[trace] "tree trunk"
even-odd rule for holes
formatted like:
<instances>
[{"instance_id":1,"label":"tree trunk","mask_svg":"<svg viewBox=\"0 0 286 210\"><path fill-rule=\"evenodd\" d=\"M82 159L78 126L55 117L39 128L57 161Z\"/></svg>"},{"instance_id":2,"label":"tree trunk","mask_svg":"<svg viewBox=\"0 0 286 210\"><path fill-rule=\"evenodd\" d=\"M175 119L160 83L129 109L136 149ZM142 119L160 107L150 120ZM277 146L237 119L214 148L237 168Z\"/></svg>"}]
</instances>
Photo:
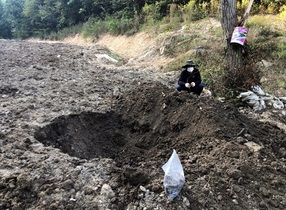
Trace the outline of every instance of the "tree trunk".
<instances>
[{"instance_id":1,"label":"tree trunk","mask_svg":"<svg viewBox=\"0 0 286 210\"><path fill-rule=\"evenodd\" d=\"M231 44L231 40L234 29L238 26L244 26L246 20L249 14L252 5L255 0L250 0L248 7L244 15L238 24L237 9L237 0L220 0L219 5L220 22L223 30L223 34L226 42L226 48L225 65L224 74L222 78L222 83L225 89L223 90L226 97L233 97L242 90L250 89L253 85L259 85L261 76L259 69L257 67L256 62L253 56L251 56L246 44L242 45L238 44Z\"/></svg>"},{"instance_id":2,"label":"tree trunk","mask_svg":"<svg viewBox=\"0 0 286 210\"><path fill-rule=\"evenodd\" d=\"M235 72L241 68L242 64L242 52L243 48L239 46L233 45L230 44L231 39L234 29L237 25L238 24L237 13L237 1L235 0L220 0L219 11L220 9L220 20L223 31L223 34L225 38L226 44L226 69L232 72L234 71Z\"/></svg>"},{"instance_id":3,"label":"tree trunk","mask_svg":"<svg viewBox=\"0 0 286 210\"><path fill-rule=\"evenodd\" d=\"M250 89L253 85L259 85L261 76L259 69L256 64L255 57L251 56L246 43L244 45L236 44L231 44L231 40L234 29L238 26L244 26L247 18L251 9L254 0L250 0L247 8L244 15L241 19L240 23L238 23L237 10L237 0L220 0L219 4L220 16L220 20L224 35L226 43L226 48L225 65L224 74L222 78L223 79L222 83L225 89L224 92L228 94L231 98L236 94L242 90Z\"/></svg>"}]
</instances>

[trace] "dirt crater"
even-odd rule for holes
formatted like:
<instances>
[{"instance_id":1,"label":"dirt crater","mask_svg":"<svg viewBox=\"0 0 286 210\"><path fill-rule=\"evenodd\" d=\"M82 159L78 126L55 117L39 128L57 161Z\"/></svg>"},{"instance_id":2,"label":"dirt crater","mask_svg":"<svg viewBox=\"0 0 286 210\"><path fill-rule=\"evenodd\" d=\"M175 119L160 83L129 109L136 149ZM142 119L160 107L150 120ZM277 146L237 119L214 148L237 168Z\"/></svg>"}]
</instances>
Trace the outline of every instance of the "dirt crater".
<instances>
[{"instance_id":1,"label":"dirt crater","mask_svg":"<svg viewBox=\"0 0 286 210\"><path fill-rule=\"evenodd\" d=\"M123 131L124 128L121 123L120 117L113 112L103 113L88 113L74 114L66 116L62 116L56 119L50 124L38 130L35 134L35 138L47 146L50 146L58 148L63 152L76 157L86 159L90 159L98 157L109 158L116 158L121 147L123 147L127 141Z\"/></svg>"}]
</instances>

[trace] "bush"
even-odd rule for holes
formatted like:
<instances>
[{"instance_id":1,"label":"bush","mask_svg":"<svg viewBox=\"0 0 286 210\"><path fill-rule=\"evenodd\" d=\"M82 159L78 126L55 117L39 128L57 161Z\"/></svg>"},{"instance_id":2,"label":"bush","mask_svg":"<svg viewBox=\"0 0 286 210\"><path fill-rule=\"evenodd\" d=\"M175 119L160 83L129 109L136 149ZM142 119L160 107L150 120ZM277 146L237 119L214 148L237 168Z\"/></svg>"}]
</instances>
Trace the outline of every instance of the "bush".
<instances>
[{"instance_id":1,"label":"bush","mask_svg":"<svg viewBox=\"0 0 286 210\"><path fill-rule=\"evenodd\" d=\"M93 37L99 37L100 34L107 33L114 34L112 35L131 34L132 34L138 31L137 30L136 20L134 19L121 18L119 19L115 17L109 17L109 18L105 20L101 20L91 19L86 23L85 23L82 31L82 35L84 38Z\"/></svg>"},{"instance_id":2,"label":"bush","mask_svg":"<svg viewBox=\"0 0 286 210\"><path fill-rule=\"evenodd\" d=\"M157 25L155 24L161 20L161 18L158 5L154 4L145 4L145 5L142 10L143 10L143 14L145 18L144 22L146 23L143 25L151 27L155 25Z\"/></svg>"},{"instance_id":3,"label":"bush","mask_svg":"<svg viewBox=\"0 0 286 210\"><path fill-rule=\"evenodd\" d=\"M43 35L42 35L44 39L55 40L61 40L69 36L75 36L77 34L81 33L83 26L83 24L80 24L76 25L69 27L63 29L57 32L55 32L45 36Z\"/></svg>"},{"instance_id":4,"label":"bush","mask_svg":"<svg viewBox=\"0 0 286 210\"><path fill-rule=\"evenodd\" d=\"M99 35L106 32L106 27L104 22L100 20L97 20L93 18L91 18L83 25L83 29L81 34L84 38L93 37L99 37Z\"/></svg>"},{"instance_id":5,"label":"bush","mask_svg":"<svg viewBox=\"0 0 286 210\"><path fill-rule=\"evenodd\" d=\"M182 13L183 19L185 23L190 23L188 22L199 20L204 18L205 17L209 16L210 12L207 8L208 5L205 3L200 4L196 4L194 0L192 0L182 8Z\"/></svg>"},{"instance_id":6,"label":"bush","mask_svg":"<svg viewBox=\"0 0 286 210\"><path fill-rule=\"evenodd\" d=\"M285 41L284 43L282 42L281 44L277 45L276 49L273 53L272 51L272 56L277 59L280 59L285 61L286 59L286 45Z\"/></svg>"},{"instance_id":7,"label":"bush","mask_svg":"<svg viewBox=\"0 0 286 210\"><path fill-rule=\"evenodd\" d=\"M107 31L108 32L115 35L130 34L131 32L131 34L136 32L136 28L134 24L134 19L126 19L122 18L120 19L114 18L110 18L108 19L107 19L105 23L106 23L106 27Z\"/></svg>"},{"instance_id":8,"label":"bush","mask_svg":"<svg viewBox=\"0 0 286 210\"><path fill-rule=\"evenodd\" d=\"M234 69L236 68L229 69L225 69L222 77L221 78L225 88L225 92L224 94L228 97L232 98L238 95L241 91L245 91L250 90L252 86L261 84L261 80L262 74L257 64L259 59L258 55L260 55L255 51L258 49L252 48L254 47L250 45L246 45L244 46L244 50L242 53L244 63L242 65L240 69Z\"/></svg>"}]
</instances>

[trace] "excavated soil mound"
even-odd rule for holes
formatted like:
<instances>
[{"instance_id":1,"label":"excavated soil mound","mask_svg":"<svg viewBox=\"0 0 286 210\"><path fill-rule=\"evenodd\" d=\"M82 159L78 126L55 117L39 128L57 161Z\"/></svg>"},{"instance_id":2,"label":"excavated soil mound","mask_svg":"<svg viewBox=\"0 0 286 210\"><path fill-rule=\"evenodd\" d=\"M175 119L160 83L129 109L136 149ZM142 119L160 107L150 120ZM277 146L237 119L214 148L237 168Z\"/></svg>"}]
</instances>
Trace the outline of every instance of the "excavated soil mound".
<instances>
[{"instance_id":1,"label":"excavated soil mound","mask_svg":"<svg viewBox=\"0 0 286 210\"><path fill-rule=\"evenodd\" d=\"M218 102L206 97L199 97L185 93L179 93L167 87L153 83L147 83L115 99L113 112L103 113L84 113L57 118L50 124L36 132L36 139L47 145L51 145L58 148L72 156L89 159L97 157L108 157L114 159L118 167L123 168L118 174L120 182L120 188L133 188L137 186L144 185L156 192L163 190L158 179L162 177L161 165L169 158L173 148L178 152L185 170L187 184L181 194L191 201L190 209L201 209L205 207L217 207L217 209L250 209L258 207L262 209L271 207L280 208L285 208L285 164L280 160L286 158L286 137L283 131L272 125L255 121L244 116L230 105ZM120 203L117 207L127 205L127 200L137 201L137 195L130 193L126 199L118 198ZM180 198L173 203L180 203ZM274 203L272 194L276 198ZM165 209L172 208L173 204ZM264 183L270 178L270 182Z\"/></svg>"},{"instance_id":2,"label":"excavated soil mound","mask_svg":"<svg viewBox=\"0 0 286 210\"><path fill-rule=\"evenodd\" d=\"M126 125L138 136L129 140L128 149L124 150L126 157L136 158L136 166L144 170L146 174L150 176L150 181L147 186L152 189L152 186L158 186L158 178L162 175L161 166L170 156L173 148L179 153L186 175L186 186L183 190L181 200L185 201L184 196L191 201L190 209L281 209L285 208L285 174L286 140L285 133L275 126L265 123L257 122L242 115L231 105L221 103L205 97L198 97L184 93L179 93L158 84L146 84L123 96L118 102L118 113L122 113L122 119L126 120ZM146 150L141 155L137 152L136 157L127 151L134 151L136 147ZM178 203L164 208L169 209L176 209ZM157 173L151 174L155 167ZM130 165L135 163L131 161Z\"/></svg>"},{"instance_id":3,"label":"excavated soil mound","mask_svg":"<svg viewBox=\"0 0 286 210\"><path fill-rule=\"evenodd\" d=\"M96 45L86 46L79 46L60 43L38 43L0 40L0 74L1 78L0 93L0 210L75 209L79 210L134 209L155 209L159 210L196 209L242 210L249 209L286 209L286 142L285 131L276 125L265 122L260 122L243 114L230 104L220 102L205 95L199 97L183 92L175 91L173 85L177 78L177 74L163 73L156 69L133 65L121 65L98 59L97 55L108 54L108 50ZM161 167L171 155L174 148L177 152L183 166L186 181L179 196L172 201L167 200L163 183L164 173Z\"/></svg>"}]
</instances>

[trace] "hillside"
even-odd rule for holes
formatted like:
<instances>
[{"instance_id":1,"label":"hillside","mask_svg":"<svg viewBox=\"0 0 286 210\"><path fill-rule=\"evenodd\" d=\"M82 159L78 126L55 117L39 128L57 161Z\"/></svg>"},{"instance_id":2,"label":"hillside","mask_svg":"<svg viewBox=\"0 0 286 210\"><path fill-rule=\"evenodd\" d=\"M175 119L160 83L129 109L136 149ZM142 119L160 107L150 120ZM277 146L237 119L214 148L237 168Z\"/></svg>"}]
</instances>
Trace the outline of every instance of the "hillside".
<instances>
[{"instance_id":1,"label":"hillside","mask_svg":"<svg viewBox=\"0 0 286 210\"><path fill-rule=\"evenodd\" d=\"M210 18L191 23L177 30L165 29L171 26L163 24L156 28L129 36L125 35L120 36L102 35L95 43L106 47L115 54L123 58L126 63L133 65L136 63L146 66L153 66L157 69L164 69L164 71L174 71L178 73L182 64L186 60L190 59L198 61L200 65L202 74L209 85L209 89L216 91L213 83L218 81L223 67L224 51L225 44L223 38L220 24L218 20ZM267 92L276 96L286 96L286 72L285 74L286 63L284 58L285 54L285 37L282 35L286 33L285 22L281 18L274 16L255 16L249 18L249 31L247 37L250 47L250 51L251 57L255 59L261 73L261 88Z\"/></svg>"}]
</instances>

